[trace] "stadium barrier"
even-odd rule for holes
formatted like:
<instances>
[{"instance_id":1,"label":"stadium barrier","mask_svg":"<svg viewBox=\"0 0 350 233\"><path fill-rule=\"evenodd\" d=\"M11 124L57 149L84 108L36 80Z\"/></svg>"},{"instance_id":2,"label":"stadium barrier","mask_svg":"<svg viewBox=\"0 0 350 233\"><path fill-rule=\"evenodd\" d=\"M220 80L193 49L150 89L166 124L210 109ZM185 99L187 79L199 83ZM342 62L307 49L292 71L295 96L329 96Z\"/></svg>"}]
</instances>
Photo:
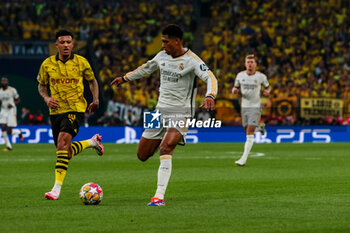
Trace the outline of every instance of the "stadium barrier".
<instances>
[{"instance_id":1,"label":"stadium barrier","mask_svg":"<svg viewBox=\"0 0 350 233\"><path fill-rule=\"evenodd\" d=\"M259 132L255 134L255 143L302 143L306 142L317 143L344 142L350 142L350 126L266 126L267 133L263 136ZM143 131L143 127L81 127L79 132L75 140L83 140L91 137L95 134L98 133L102 135L102 141L107 143L138 143L141 137ZM242 127L238 126L232 127L223 127L216 129L190 128L187 135L186 139L188 143L213 142L245 142L245 136ZM12 143L53 143L52 132L50 126L27 126L23 125L18 127L22 130L24 138L23 142L20 142L18 136L16 135L11 136ZM0 144L4 144L4 139L0 135Z\"/></svg>"}]
</instances>

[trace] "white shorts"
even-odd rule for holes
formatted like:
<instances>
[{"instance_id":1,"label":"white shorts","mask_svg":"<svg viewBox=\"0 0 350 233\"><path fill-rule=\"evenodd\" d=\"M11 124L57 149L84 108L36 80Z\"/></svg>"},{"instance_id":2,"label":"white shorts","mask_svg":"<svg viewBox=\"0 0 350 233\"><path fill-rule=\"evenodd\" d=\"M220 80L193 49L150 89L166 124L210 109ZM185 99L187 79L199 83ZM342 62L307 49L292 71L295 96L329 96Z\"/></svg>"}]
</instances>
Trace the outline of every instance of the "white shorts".
<instances>
[{"instance_id":1,"label":"white shorts","mask_svg":"<svg viewBox=\"0 0 350 233\"><path fill-rule=\"evenodd\" d=\"M169 125L169 121L176 121L180 120L186 122L186 120L187 118L182 116L178 117L165 117L163 115L165 123L164 125L162 119L160 128L156 129L145 129L142 135L142 137L146 138L147 139L158 139L162 140L164 136L170 128L174 128L182 135L182 139L178 142L178 145L185 145L186 141L186 137L188 129L189 128L184 127Z\"/></svg>"},{"instance_id":2,"label":"white shorts","mask_svg":"<svg viewBox=\"0 0 350 233\"><path fill-rule=\"evenodd\" d=\"M261 115L261 108L242 108L241 112L242 120L242 126L245 127L249 125L254 126L258 126L259 124L260 119Z\"/></svg>"},{"instance_id":3,"label":"white shorts","mask_svg":"<svg viewBox=\"0 0 350 233\"><path fill-rule=\"evenodd\" d=\"M9 127L17 127L17 123L16 114L13 114L12 111L6 111L2 110L0 113L0 124L5 124Z\"/></svg>"}]
</instances>

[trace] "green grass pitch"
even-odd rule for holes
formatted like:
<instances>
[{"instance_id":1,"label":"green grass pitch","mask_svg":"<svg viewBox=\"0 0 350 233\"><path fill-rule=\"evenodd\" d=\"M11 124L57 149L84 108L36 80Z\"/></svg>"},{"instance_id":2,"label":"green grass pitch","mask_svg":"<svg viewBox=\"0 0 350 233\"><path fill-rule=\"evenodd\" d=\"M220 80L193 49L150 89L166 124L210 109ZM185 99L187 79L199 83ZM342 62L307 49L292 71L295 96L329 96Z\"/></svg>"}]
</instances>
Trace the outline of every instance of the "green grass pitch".
<instances>
[{"instance_id":1,"label":"green grass pitch","mask_svg":"<svg viewBox=\"0 0 350 233\"><path fill-rule=\"evenodd\" d=\"M246 167L236 167L233 162L239 158L243 149L243 144L216 143L206 144L189 144L184 147L177 147L173 157L173 171L165 198L166 207L146 207L156 188L156 180L159 162L158 155L143 163L136 158L136 145L127 145L105 144L105 155L98 157L90 148L71 160L59 201L44 200L44 193L50 190L54 182L54 169L56 158L54 145L44 144L33 145L21 144L14 145L14 151L0 153L0 214L1 232L141 232L169 232L188 233L211 232L245 232L249 233L262 232L326 232L350 232L350 144L343 143L325 144L255 144ZM80 187L87 182L97 182L104 190L104 197L99 206L84 206L79 198Z\"/></svg>"}]
</instances>

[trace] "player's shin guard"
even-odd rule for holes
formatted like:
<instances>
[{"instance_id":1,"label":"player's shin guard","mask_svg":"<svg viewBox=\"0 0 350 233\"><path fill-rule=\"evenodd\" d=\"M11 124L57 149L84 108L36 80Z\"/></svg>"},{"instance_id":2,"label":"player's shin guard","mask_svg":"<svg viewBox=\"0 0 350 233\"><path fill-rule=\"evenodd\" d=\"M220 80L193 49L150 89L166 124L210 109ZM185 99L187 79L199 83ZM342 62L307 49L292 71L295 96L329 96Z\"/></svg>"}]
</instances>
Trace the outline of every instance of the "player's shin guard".
<instances>
[{"instance_id":1,"label":"player's shin guard","mask_svg":"<svg viewBox=\"0 0 350 233\"><path fill-rule=\"evenodd\" d=\"M164 197L168 183L169 180L171 175L172 167L172 155L161 155L160 158L160 164L158 172L158 177L157 190L155 196L156 197L160 199L164 199Z\"/></svg>"},{"instance_id":2,"label":"player's shin guard","mask_svg":"<svg viewBox=\"0 0 350 233\"><path fill-rule=\"evenodd\" d=\"M73 142L72 145L72 156L74 156L78 154L87 148L88 148L92 145L91 144L90 140L85 140L83 141Z\"/></svg>"},{"instance_id":3,"label":"player's shin guard","mask_svg":"<svg viewBox=\"0 0 350 233\"><path fill-rule=\"evenodd\" d=\"M55 184L60 185L62 185L65 178L68 167L69 162L68 155L68 151L58 151L56 152L57 156L57 159L55 171Z\"/></svg>"}]
</instances>

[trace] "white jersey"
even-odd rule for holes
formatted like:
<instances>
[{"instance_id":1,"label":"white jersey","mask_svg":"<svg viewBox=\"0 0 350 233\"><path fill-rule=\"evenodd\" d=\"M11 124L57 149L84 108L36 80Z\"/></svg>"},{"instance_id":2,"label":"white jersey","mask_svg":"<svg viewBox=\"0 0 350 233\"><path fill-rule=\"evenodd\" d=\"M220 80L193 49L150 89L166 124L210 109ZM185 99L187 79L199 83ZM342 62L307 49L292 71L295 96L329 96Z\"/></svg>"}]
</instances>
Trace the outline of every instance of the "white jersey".
<instances>
[{"instance_id":1,"label":"white jersey","mask_svg":"<svg viewBox=\"0 0 350 233\"><path fill-rule=\"evenodd\" d=\"M12 87L8 86L6 90L5 91L2 87L0 90L1 111L2 114L11 114L15 115L17 110L16 108L15 99L18 99L19 97L19 96L16 89ZM8 108L9 103L10 104L12 105L12 108Z\"/></svg>"},{"instance_id":2,"label":"white jersey","mask_svg":"<svg viewBox=\"0 0 350 233\"><path fill-rule=\"evenodd\" d=\"M252 75L248 75L246 71L239 72L235 80L234 87L239 88L242 95L242 100L241 104L242 108L256 108L254 107L260 108L261 106L260 91L261 93L261 85L264 85L265 89L269 87L269 84L266 75L257 71Z\"/></svg>"},{"instance_id":3,"label":"white jersey","mask_svg":"<svg viewBox=\"0 0 350 233\"><path fill-rule=\"evenodd\" d=\"M155 57L133 71L126 74L124 78L128 81L139 79L150 74L159 69L160 71L160 91L157 106L157 108L173 108L171 109L180 108L187 108L193 110L195 102L196 88L196 76L202 79L207 85L206 96L216 97L217 93L217 80L214 75L200 58L189 49L182 55L174 58L163 51L159 52Z\"/></svg>"}]
</instances>

